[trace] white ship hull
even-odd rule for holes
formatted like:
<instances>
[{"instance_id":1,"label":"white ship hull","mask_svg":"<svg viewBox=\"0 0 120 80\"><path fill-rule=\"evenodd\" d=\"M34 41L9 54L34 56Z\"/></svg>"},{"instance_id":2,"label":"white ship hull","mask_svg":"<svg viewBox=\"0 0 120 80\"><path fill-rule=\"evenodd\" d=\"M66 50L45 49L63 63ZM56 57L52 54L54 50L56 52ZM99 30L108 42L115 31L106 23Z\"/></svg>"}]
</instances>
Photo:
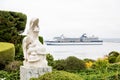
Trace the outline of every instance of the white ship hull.
<instances>
[{"instance_id":1,"label":"white ship hull","mask_svg":"<svg viewBox=\"0 0 120 80\"><path fill-rule=\"evenodd\" d=\"M102 42L59 42L61 43L57 42L59 43L55 42L46 42L47 45L102 45L104 43Z\"/></svg>"}]
</instances>

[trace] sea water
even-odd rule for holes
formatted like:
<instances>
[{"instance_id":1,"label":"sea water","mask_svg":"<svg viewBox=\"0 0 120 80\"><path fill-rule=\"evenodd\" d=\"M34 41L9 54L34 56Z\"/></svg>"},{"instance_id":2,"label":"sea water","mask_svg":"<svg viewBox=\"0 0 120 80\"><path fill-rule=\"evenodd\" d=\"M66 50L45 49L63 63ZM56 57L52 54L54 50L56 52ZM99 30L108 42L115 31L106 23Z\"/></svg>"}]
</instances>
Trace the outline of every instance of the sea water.
<instances>
[{"instance_id":1,"label":"sea water","mask_svg":"<svg viewBox=\"0 0 120 80\"><path fill-rule=\"evenodd\" d=\"M60 45L62 46L58 45L46 45L47 52L51 54L51 56L52 54L55 60L62 59L64 59L70 56L74 56L80 59L84 59L87 58L91 59L95 59L95 60L99 58L102 58L107 55L112 51L115 51L120 52L120 43L118 42L103 42L103 44L101 45Z\"/></svg>"}]
</instances>

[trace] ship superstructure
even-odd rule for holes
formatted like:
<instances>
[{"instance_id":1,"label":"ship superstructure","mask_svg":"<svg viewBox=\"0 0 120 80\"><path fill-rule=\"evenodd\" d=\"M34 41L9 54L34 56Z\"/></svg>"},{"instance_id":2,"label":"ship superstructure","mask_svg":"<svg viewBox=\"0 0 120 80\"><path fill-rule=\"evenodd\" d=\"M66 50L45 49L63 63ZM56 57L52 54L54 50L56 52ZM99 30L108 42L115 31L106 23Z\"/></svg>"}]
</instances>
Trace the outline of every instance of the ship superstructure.
<instances>
[{"instance_id":1,"label":"ship superstructure","mask_svg":"<svg viewBox=\"0 0 120 80\"><path fill-rule=\"evenodd\" d=\"M84 45L91 44L102 44L103 41L101 40L98 39L100 38L93 36L89 37L85 34L84 34L79 38L72 38L66 37L62 34L60 37L56 37L52 38L55 40L44 41L47 43L45 44L52 45L67 45L72 44L70 45L76 44L80 44L78 45L83 44L83 45L86 44Z\"/></svg>"}]
</instances>

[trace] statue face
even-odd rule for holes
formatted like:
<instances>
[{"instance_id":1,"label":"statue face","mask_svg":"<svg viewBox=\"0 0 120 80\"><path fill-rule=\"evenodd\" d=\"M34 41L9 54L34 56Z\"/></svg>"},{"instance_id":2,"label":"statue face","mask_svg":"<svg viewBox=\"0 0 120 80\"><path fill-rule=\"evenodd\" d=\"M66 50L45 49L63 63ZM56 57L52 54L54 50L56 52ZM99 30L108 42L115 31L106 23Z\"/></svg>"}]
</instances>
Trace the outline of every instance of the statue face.
<instances>
[{"instance_id":1,"label":"statue face","mask_svg":"<svg viewBox=\"0 0 120 80\"><path fill-rule=\"evenodd\" d=\"M33 32L38 33L39 33L39 26L37 25L33 28Z\"/></svg>"},{"instance_id":2,"label":"statue face","mask_svg":"<svg viewBox=\"0 0 120 80\"><path fill-rule=\"evenodd\" d=\"M40 19L36 18L32 20L30 24L31 28L31 30L35 33L39 33L39 25L38 27L39 20Z\"/></svg>"}]
</instances>

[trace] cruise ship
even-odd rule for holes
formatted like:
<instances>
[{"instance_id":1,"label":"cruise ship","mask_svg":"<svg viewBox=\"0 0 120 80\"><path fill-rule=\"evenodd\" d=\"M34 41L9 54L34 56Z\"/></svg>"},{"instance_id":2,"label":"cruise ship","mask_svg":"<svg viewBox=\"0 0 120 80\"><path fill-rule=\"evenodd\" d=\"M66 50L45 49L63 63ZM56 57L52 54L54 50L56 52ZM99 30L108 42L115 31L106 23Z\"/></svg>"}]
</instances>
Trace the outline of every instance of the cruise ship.
<instances>
[{"instance_id":1,"label":"cruise ship","mask_svg":"<svg viewBox=\"0 0 120 80\"><path fill-rule=\"evenodd\" d=\"M101 40L97 37L94 36L88 37L85 33L80 36L82 37L77 38L73 38L65 37L63 34L59 37L54 37L53 40L50 40L44 42L48 45L102 45L103 44L103 40Z\"/></svg>"}]
</instances>

